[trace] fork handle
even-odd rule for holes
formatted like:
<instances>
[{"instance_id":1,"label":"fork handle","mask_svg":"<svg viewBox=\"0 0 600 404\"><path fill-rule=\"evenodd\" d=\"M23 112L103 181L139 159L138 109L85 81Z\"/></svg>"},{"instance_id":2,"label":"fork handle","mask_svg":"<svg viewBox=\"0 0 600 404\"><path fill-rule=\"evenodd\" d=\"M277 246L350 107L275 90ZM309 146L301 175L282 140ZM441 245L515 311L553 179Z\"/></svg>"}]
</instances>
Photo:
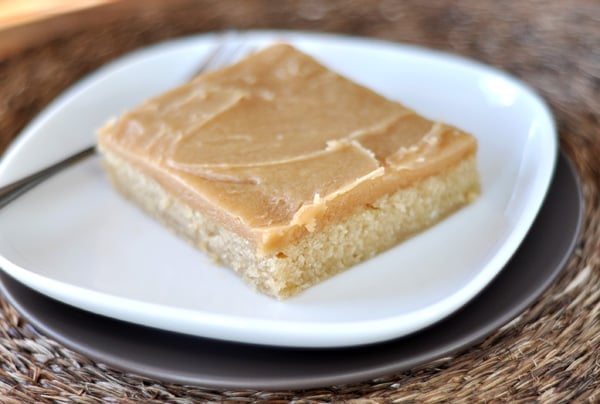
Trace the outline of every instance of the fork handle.
<instances>
[{"instance_id":1,"label":"fork handle","mask_svg":"<svg viewBox=\"0 0 600 404\"><path fill-rule=\"evenodd\" d=\"M69 166L73 165L81 160L91 156L95 154L95 146L91 146L56 163L50 166L32 174L22 179L2 187L0 187L0 210L9 203L40 183L49 177Z\"/></svg>"}]
</instances>

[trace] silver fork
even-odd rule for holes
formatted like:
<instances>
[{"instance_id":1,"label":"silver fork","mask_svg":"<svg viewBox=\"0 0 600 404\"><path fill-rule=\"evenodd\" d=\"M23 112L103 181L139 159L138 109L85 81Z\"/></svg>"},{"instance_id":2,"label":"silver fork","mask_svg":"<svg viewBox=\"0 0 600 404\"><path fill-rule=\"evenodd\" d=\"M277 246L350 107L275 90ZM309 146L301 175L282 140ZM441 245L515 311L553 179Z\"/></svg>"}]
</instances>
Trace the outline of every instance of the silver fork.
<instances>
[{"instance_id":1,"label":"silver fork","mask_svg":"<svg viewBox=\"0 0 600 404\"><path fill-rule=\"evenodd\" d=\"M21 179L4 186L0 187L0 209L45 180L65 169L96 154L95 144L66 158ZM194 73L190 79L191 79L204 72L215 69L235 60L241 50L245 45L245 41L240 41L236 44L229 47L233 33L229 32L222 35L222 39L219 42Z\"/></svg>"}]
</instances>

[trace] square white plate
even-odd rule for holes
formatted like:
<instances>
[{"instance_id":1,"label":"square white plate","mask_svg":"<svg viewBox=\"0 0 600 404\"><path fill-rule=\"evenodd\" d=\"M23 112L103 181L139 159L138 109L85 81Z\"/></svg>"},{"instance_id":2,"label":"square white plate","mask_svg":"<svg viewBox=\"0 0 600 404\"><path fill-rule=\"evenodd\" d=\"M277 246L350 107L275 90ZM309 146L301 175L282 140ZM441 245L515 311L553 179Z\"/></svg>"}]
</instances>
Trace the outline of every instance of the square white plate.
<instances>
[{"instance_id":1,"label":"square white plate","mask_svg":"<svg viewBox=\"0 0 600 404\"><path fill-rule=\"evenodd\" d=\"M555 166L558 146L554 120L545 103L527 86L504 73L481 64L444 53L376 40L295 32L256 31L245 34L250 45L259 47L277 40L288 41L340 73L414 109L431 119L446 121L476 135L479 143L478 161L483 187L481 198L428 231L289 300L279 302L254 292L233 274L177 238L116 194L108 183L97 159L92 159L54 177L0 211L0 266L9 274L39 292L82 309L139 324L211 338L270 345L309 347L338 347L377 342L409 334L442 319L468 302L498 274L526 235L546 195ZM163 43L125 56L90 75L60 96L25 129L0 162L0 184L8 183L93 143L96 129L109 118L185 81L220 40L214 35L202 35Z\"/></svg>"}]
</instances>

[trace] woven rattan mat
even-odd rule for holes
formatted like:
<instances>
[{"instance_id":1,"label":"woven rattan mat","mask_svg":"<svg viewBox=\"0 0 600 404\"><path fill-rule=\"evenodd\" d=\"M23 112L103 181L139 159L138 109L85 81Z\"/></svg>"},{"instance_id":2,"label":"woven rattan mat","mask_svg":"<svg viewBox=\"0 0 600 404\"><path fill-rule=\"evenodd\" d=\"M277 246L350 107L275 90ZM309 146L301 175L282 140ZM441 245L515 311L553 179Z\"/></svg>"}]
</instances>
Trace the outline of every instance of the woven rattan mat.
<instances>
[{"instance_id":1,"label":"woven rattan mat","mask_svg":"<svg viewBox=\"0 0 600 404\"><path fill-rule=\"evenodd\" d=\"M301 391L232 391L176 385L122 373L92 361L37 333L10 305L0 298L0 402L202 401L208 400L253 401L336 401L356 399L411 401L483 401L600 402L600 4L597 0L549 1L352 1L147 1L144 8L127 8L57 37L0 61L0 152L46 104L72 83L100 65L128 51L153 42L177 36L232 27L296 29L346 33L422 45L468 56L508 71L530 84L547 99L556 115L562 147L574 161L583 184L586 206L583 234L576 251L558 280L525 313L478 345L435 364L357 384Z\"/></svg>"}]
</instances>

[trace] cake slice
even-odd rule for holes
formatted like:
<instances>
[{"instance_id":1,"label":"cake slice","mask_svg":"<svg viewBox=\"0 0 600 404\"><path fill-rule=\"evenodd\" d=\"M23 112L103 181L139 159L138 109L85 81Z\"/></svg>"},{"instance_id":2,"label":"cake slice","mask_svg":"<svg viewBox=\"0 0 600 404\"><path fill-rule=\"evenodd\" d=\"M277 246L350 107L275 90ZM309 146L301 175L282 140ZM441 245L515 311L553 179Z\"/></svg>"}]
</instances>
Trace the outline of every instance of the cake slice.
<instances>
[{"instance_id":1,"label":"cake slice","mask_svg":"<svg viewBox=\"0 0 600 404\"><path fill-rule=\"evenodd\" d=\"M277 298L287 298L389 248L432 225L471 201L479 192L479 178L476 167L476 139L455 127L426 119L415 112L329 70L309 56L286 44L275 44L231 66L202 75L192 81L148 101L108 123L99 131L98 147L114 187L164 225L240 275L251 287Z\"/></svg>"}]
</instances>

